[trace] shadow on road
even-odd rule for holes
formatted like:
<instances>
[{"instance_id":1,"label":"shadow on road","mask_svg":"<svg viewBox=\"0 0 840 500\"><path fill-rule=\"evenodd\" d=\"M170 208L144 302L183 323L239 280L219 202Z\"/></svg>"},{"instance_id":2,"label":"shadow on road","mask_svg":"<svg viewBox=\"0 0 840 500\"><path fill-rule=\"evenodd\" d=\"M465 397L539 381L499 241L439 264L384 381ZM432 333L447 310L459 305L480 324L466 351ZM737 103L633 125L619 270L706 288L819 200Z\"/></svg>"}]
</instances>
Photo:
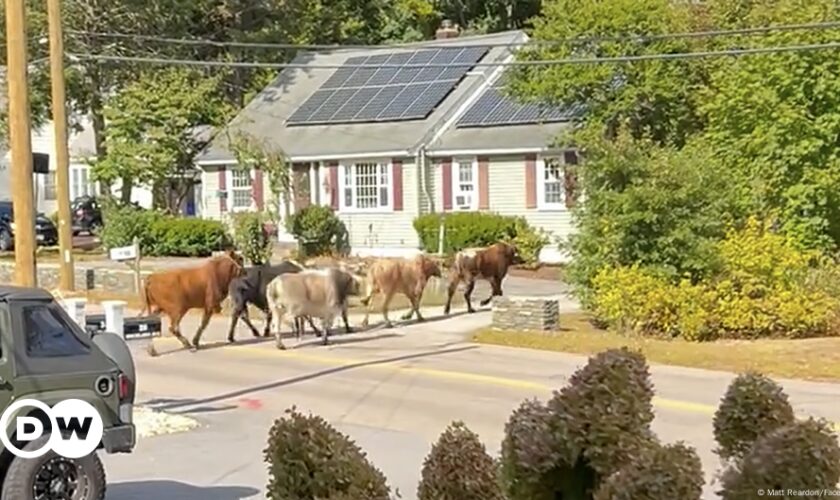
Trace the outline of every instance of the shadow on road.
<instances>
[{"instance_id":1,"label":"shadow on road","mask_svg":"<svg viewBox=\"0 0 840 500\"><path fill-rule=\"evenodd\" d=\"M250 487L228 486L213 486L205 487L191 485L175 481L163 480L151 480L109 484L107 493L106 500L138 500L161 499L196 500L238 500L251 498L259 494L259 490Z\"/></svg>"},{"instance_id":2,"label":"shadow on road","mask_svg":"<svg viewBox=\"0 0 840 500\"><path fill-rule=\"evenodd\" d=\"M369 366L383 365L402 361L453 353L462 352L479 348L479 346L474 345L447 349L439 349L406 355L353 363L280 380L225 393L207 398L196 399L152 400L141 403L155 410L169 411L199 405L205 405L239 397L315 379L321 377ZM190 413L189 409L181 413Z\"/></svg>"}]
</instances>

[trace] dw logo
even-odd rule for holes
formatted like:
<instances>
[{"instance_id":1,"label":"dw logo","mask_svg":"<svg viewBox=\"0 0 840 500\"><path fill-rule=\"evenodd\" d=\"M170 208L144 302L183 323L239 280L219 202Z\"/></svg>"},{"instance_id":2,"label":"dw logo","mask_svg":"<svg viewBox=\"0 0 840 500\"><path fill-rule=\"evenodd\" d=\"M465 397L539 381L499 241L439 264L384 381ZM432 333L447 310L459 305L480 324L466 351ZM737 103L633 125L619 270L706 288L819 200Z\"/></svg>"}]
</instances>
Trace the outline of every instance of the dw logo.
<instances>
[{"instance_id":1,"label":"dw logo","mask_svg":"<svg viewBox=\"0 0 840 500\"><path fill-rule=\"evenodd\" d=\"M57 454L66 458L80 458L94 452L103 437L103 421L99 413L91 404L79 399L68 399L60 402L51 408L43 402L32 399L23 399L15 402L6 409L0 418L0 439L5 447L18 457L25 458L34 458L39 457L52 450ZM45 434L44 424L37 418L24 415L16 417L14 429L10 429L9 421L18 410L26 407L34 407L45 413L49 419L52 431L48 441L39 449L27 451L16 447L7 434L14 430L18 441L28 443L38 439Z\"/></svg>"}]
</instances>

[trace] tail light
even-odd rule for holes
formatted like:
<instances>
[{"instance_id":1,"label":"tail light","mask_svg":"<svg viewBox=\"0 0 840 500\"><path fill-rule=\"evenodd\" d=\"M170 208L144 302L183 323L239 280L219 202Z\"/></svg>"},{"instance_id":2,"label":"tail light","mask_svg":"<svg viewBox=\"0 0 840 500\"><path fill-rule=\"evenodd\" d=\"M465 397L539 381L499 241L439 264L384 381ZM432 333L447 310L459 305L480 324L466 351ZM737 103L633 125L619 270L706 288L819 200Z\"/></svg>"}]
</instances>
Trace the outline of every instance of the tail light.
<instances>
[{"instance_id":1,"label":"tail light","mask_svg":"<svg viewBox=\"0 0 840 500\"><path fill-rule=\"evenodd\" d=\"M118 393L120 401L127 399L130 395L131 383L127 376L124 374L120 374L118 377Z\"/></svg>"}]
</instances>

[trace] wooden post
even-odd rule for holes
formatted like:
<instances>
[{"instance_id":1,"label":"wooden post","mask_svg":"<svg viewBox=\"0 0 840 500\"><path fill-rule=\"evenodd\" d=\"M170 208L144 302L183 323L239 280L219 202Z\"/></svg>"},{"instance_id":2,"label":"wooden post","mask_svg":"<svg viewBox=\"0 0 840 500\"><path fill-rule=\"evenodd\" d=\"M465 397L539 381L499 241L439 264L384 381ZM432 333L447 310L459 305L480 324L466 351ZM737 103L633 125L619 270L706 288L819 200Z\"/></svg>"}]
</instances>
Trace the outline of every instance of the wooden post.
<instances>
[{"instance_id":1,"label":"wooden post","mask_svg":"<svg viewBox=\"0 0 840 500\"><path fill-rule=\"evenodd\" d=\"M60 277L59 290L70 291L75 290L75 282L73 262L73 247L72 218L70 207L69 162L64 63L63 59L64 55L61 19L60 0L47 0L49 31L52 102L56 164L56 173L58 216L58 233L60 252Z\"/></svg>"},{"instance_id":2,"label":"wooden post","mask_svg":"<svg viewBox=\"0 0 840 500\"><path fill-rule=\"evenodd\" d=\"M5 5L6 13L8 98L11 157L11 181L15 226L14 234L15 242L15 282L21 286L36 286L35 233L35 218L33 184L33 162L31 146L30 105L27 84L27 40L25 30L25 2L21 0L6 0Z\"/></svg>"},{"instance_id":3,"label":"wooden post","mask_svg":"<svg viewBox=\"0 0 840 500\"><path fill-rule=\"evenodd\" d=\"M444 254L445 228L445 220L442 216L440 220L439 231L439 235L438 254L442 256Z\"/></svg>"},{"instance_id":4,"label":"wooden post","mask_svg":"<svg viewBox=\"0 0 840 500\"><path fill-rule=\"evenodd\" d=\"M142 284L140 268L141 258L139 237L134 237L133 242L135 252L135 256L133 262L133 268L135 276L135 289L137 294L140 294L142 289Z\"/></svg>"}]
</instances>

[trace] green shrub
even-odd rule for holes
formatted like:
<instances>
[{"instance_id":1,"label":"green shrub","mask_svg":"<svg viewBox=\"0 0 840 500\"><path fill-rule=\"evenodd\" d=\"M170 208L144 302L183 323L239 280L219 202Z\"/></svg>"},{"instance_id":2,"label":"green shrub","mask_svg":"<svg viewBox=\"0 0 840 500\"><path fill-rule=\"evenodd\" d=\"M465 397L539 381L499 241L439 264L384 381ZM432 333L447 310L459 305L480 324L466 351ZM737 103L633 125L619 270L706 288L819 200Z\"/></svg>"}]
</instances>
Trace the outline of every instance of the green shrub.
<instances>
[{"instance_id":1,"label":"green shrub","mask_svg":"<svg viewBox=\"0 0 840 500\"><path fill-rule=\"evenodd\" d=\"M461 422L453 422L442 434L425 459L417 492L417 500L503 500L495 461L487 453L477 434L471 431Z\"/></svg>"},{"instance_id":2,"label":"green shrub","mask_svg":"<svg viewBox=\"0 0 840 500\"><path fill-rule=\"evenodd\" d=\"M561 487L555 480L559 473L558 469L561 464L569 468L575 460L575 456L562 456L562 445L566 440L561 430L556 427L558 423L547 406L536 400L526 400L512 413L505 427L505 436L502 442L500 462L500 476L508 500L554 500L556 491Z\"/></svg>"},{"instance_id":3,"label":"green shrub","mask_svg":"<svg viewBox=\"0 0 840 500\"><path fill-rule=\"evenodd\" d=\"M745 373L735 378L729 386L714 417L714 436L719 446L717 453L724 459L740 458L749 450L758 438L776 429L793 423L795 419L793 409L789 402L788 397L780 386L770 379L762 375L754 373Z\"/></svg>"},{"instance_id":4,"label":"green shrub","mask_svg":"<svg viewBox=\"0 0 840 500\"><path fill-rule=\"evenodd\" d=\"M270 430L267 447L264 451L264 458L269 467L269 479L266 496L271 500L322 500L345 499L389 500L390 491L383 474L369 462L364 452L350 439L335 429L321 417L301 414L294 407L287 410L284 417L276 420Z\"/></svg>"},{"instance_id":5,"label":"green shrub","mask_svg":"<svg viewBox=\"0 0 840 500\"><path fill-rule=\"evenodd\" d=\"M633 457L633 459L603 481L594 495L594 500L700 500L703 492L704 478L701 461L695 450L681 443L672 445L652 447L647 451Z\"/></svg>"},{"instance_id":6,"label":"green shrub","mask_svg":"<svg viewBox=\"0 0 840 500\"><path fill-rule=\"evenodd\" d=\"M150 230L152 225L165 217L161 212L147 210L143 210L131 205L120 206L110 203L103 205L103 225L99 234L103 246L107 249L128 246L132 245L135 237L139 239L143 255L154 255L153 248L156 243Z\"/></svg>"},{"instance_id":7,"label":"green shrub","mask_svg":"<svg viewBox=\"0 0 840 500\"><path fill-rule=\"evenodd\" d=\"M648 447L655 439L650 429L654 416L652 404L653 387L646 361L640 353L623 348L608 350L593 356L585 366L573 374L568 383L549 403L550 410L563 421L569 445L578 450L583 461L596 472L599 477L607 477Z\"/></svg>"},{"instance_id":8,"label":"green shrub","mask_svg":"<svg viewBox=\"0 0 840 500\"><path fill-rule=\"evenodd\" d=\"M266 229L267 219L263 214L250 212L232 214L233 236L234 242L245 258L253 265L261 265L269 262L273 252L273 243Z\"/></svg>"},{"instance_id":9,"label":"green shrub","mask_svg":"<svg viewBox=\"0 0 840 500\"><path fill-rule=\"evenodd\" d=\"M834 264L810 252L800 250L783 237L765 231L761 225L752 219L743 230L729 232L727 238L718 244L719 268L715 275L695 284L686 279L675 282L666 275L637 265L604 268L593 278L590 306L598 319L620 331L660 337L682 337L689 340L708 340L721 337L736 338L782 337L791 338L837 335L840 295L833 295L833 278L840 273Z\"/></svg>"},{"instance_id":10,"label":"green shrub","mask_svg":"<svg viewBox=\"0 0 840 500\"><path fill-rule=\"evenodd\" d=\"M315 205L310 205L293 214L286 222L288 231L298 240L302 258L336 253L345 254L349 247L349 238L347 230L344 224L333 211L330 207Z\"/></svg>"},{"instance_id":11,"label":"green shrub","mask_svg":"<svg viewBox=\"0 0 840 500\"><path fill-rule=\"evenodd\" d=\"M164 256L204 257L211 255L215 251L222 250L230 246L231 242L224 224L219 221L195 218L186 218L167 216L153 221L149 228L150 237L153 243L150 250L149 255Z\"/></svg>"},{"instance_id":12,"label":"green shrub","mask_svg":"<svg viewBox=\"0 0 840 500\"><path fill-rule=\"evenodd\" d=\"M840 475L840 447L835 436L827 422L810 419L781 427L758 439L743 458L725 470L721 478L722 489L719 493L723 500L738 500L754 498L759 490L782 490L786 492L779 498L794 498L787 494L788 490L794 490L818 492L810 495L796 495L795 498L818 498L826 490L836 490Z\"/></svg>"},{"instance_id":13,"label":"green shrub","mask_svg":"<svg viewBox=\"0 0 840 500\"><path fill-rule=\"evenodd\" d=\"M549 245L551 241L549 234L540 228L536 228L529 225L524 218L517 218L515 221L515 235L511 242L516 246L519 254L527 264L534 264L538 262L540 250L544 247Z\"/></svg>"}]
</instances>

